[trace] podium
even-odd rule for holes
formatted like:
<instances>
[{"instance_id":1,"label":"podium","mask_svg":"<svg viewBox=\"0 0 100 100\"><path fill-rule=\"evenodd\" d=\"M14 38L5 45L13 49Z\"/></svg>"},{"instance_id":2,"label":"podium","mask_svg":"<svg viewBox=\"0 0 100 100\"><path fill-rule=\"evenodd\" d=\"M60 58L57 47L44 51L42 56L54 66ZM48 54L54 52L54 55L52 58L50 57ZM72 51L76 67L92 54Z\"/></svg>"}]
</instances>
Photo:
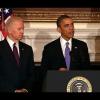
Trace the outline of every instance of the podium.
<instances>
[{"instance_id":1,"label":"podium","mask_svg":"<svg viewBox=\"0 0 100 100\"><path fill-rule=\"evenodd\" d=\"M65 72L67 71L62 72L55 70L51 70L47 71L47 73L43 83L43 87L42 91L45 92L88 92L86 91L90 89L89 93L90 92L100 92L100 71L90 71L92 70L84 71L76 71L78 70L73 71L69 71Z\"/></svg>"}]
</instances>

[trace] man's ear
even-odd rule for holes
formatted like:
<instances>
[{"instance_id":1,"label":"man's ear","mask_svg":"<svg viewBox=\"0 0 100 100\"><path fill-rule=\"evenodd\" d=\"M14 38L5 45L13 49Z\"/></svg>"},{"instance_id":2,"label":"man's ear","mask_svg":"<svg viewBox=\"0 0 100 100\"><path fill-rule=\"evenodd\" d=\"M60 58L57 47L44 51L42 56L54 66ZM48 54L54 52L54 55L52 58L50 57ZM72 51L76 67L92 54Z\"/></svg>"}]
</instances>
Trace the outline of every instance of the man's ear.
<instances>
[{"instance_id":1,"label":"man's ear","mask_svg":"<svg viewBox=\"0 0 100 100\"><path fill-rule=\"evenodd\" d=\"M57 30L60 34L61 33L61 29L58 27L57 26Z\"/></svg>"}]
</instances>

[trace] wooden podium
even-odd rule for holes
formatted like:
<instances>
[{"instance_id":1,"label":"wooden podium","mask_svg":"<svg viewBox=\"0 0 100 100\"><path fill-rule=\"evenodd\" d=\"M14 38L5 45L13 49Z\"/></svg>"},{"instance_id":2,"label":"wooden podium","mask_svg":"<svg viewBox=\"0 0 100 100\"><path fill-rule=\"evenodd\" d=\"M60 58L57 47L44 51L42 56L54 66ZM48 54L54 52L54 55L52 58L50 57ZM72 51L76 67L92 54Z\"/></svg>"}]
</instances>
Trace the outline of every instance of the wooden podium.
<instances>
[{"instance_id":1,"label":"wooden podium","mask_svg":"<svg viewBox=\"0 0 100 100\"><path fill-rule=\"evenodd\" d=\"M100 71L76 71L76 70L74 71L62 72L54 70L49 70L47 73L47 74L44 80L43 87L42 91L45 92L100 92Z\"/></svg>"}]
</instances>

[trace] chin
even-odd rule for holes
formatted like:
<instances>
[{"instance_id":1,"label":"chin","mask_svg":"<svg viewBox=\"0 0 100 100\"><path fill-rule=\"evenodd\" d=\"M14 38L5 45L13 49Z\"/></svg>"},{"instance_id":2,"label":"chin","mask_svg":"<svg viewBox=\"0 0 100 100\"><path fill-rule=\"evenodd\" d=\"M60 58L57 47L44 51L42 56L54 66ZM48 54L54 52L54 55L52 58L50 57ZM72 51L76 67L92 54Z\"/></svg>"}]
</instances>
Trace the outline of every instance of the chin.
<instances>
[{"instance_id":1,"label":"chin","mask_svg":"<svg viewBox=\"0 0 100 100\"><path fill-rule=\"evenodd\" d=\"M74 35L71 35L68 37L73 38Z\"/></svg>"},{"instance_id":2,"label":"chin","mask_svg":"<svg viewBox=\"0 0 100 100\"><path fill-rule=\"evenodd\" d=\"M22 37L20 37L19 40L22 40Z\"/></svg>"},{"instance_id":3,"label":"chin","mask_svg":"<svg viewBox=\"0 0 100 100\"><path fill-rule=\"evenodd\" d=\"M73 36L69 36L69 38L73 38Z\"/></svg>"}]
</instances>

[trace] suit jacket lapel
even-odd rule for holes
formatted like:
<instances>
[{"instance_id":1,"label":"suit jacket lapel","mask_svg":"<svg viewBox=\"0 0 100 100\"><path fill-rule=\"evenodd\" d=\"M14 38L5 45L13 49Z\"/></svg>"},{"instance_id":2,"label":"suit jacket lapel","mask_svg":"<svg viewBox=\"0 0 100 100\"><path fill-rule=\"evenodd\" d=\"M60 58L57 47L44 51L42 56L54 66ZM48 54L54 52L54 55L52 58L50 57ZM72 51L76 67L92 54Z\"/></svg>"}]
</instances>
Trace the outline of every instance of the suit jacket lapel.
<instances>
[{"instance_id":1,"label":"suit jacket lapel","mask_svg":"<svg viewBox=\"0 0 100 100\"><path fill-rule=\"evenodd\" d=\"M60 61L64 68L66 66L65 59L63 55L62 48L61 49L60 37L57 41L57 49L56 47L60 60Z\"/></svg>"},{"instance_id":2,"label":"suit jacket lapel","mask_svg":"<svg viewBox=\"0 0 100 100\"><path fill-rule=\"evenodd\" d=\"M6 39L4 41L3 49L4 47L3 51L4 50L6 57L8 60L9 61L14 63L14 66L16 64L17 66L17 63L14 56L11 48L8 43Z\"/></svg>"},{"instance_id":3,"label":"suit jacket lapel","mask_svg":"<svg viewBox=\"0 0 100 100\"><path fill-rule=\"evenodd\" d=\"M74 67L74 63L77 59L77 57L78 53L77 55L78 51L77 43L76 43L74 38L72 38L72 49L70 54L71 56L71 62L70 66L73 67Z\"/></svg>"},{"instance_id":4,"label":"suit jacket lapel","mask_svg":"<svg viewBox=\"0 0 100 100\"><path fill-rule=\"evenodd\" d=\"M76 45L78 45L76 41L74 40L76 39L72 39L72 52L71 50L72 54L74 53L75 55L78 51L78 46Z\"/></svg>"},{"instance_id":5,"label":"suit jacket lapel","mask_svg":"<svg viewBox=\"0 0 100 100\"><path fill-rule=\"evenodd\" d=\"M24 63L25 59L24 55L25 57L25 50L21 42L19 42L19 46L20 58L20 65L22 65Z\"/></svg>"}]
</instances>

